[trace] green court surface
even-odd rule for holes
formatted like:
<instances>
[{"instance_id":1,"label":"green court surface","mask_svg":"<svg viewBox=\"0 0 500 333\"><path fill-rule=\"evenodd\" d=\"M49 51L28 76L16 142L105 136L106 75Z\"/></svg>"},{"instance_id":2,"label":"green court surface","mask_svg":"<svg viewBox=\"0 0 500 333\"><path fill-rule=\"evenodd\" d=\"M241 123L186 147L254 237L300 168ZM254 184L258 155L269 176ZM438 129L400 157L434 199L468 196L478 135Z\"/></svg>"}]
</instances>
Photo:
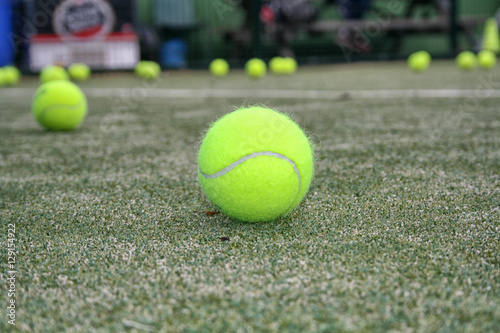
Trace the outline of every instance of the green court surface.
<instances>
[{"instance_id":1,"label":"green court surface","mask_svg":"<svg viewBox=\"0 0 500 333\"><path fill-rule=\"evenodd\" d=\"M16 329L22 332L495 332L500 325L500 70L460 72L451 61L435 61L428 72L414 75L403 62L300 67L297 75L250 80L238 69L225 78L215 80L205 71L164 72L160 80L145 82L129 73L99 73L81 85L89 100L89 115L79 130L64 133L44 131L31 116L31 98L38 84L36 77L24 78L20 86L0 89L0 216L3 228L0 235L2 274L13 268L16 272ZM214 120L242 105L266 105L289 114L304 129L315 146L315 177L305 201L289 215L269 223L249 224L235 221L223 214L205 214L218 210L204 196L197 181L197 152L204 132ZM8 266L8 224L15 225L16 260L13 267ZM8 284L4 283L0 331L12 328L7 318Z\"/></svg>"}]
</instances>

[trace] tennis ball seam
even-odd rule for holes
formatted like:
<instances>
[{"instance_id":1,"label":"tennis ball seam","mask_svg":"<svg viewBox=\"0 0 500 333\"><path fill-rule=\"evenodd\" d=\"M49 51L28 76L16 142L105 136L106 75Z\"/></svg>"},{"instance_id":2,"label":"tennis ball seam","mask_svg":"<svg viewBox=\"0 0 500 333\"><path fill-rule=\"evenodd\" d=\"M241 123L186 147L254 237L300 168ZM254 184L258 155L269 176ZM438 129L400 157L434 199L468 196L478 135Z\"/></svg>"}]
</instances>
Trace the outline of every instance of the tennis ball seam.
<instances>
[{"instance_id":1,"label":"tennis ball seam","mask_svg":"<svg viewBox=\"0 0 500 333\"><path fill-rule=\"evenodd\" d=\"M203 172L200 167L199 171L202 176L207 179L215 179L220 177L228 173L240 165L249 160L262 156L274 157L289 163L292 167L297 176L298 180L298 186L297 197L300 193L301 189L301 177L300 172L295 162L286 156L282 154L270 151L261 151L259 152L254 152L248 155L244 156L237 160L233 162L226 167L213 174L207 174Z\"/></svg>"},{"instance_id":2,"label":"tennis ball seam","mask_svg":"<svg viewBox=\"0 0 500 333\"><path fill-rule=\"evenodd\" d=\"M40 112L39 119L44 119L45 115L53 109L55 109L61 107L67 108L73 111L83 105L83 102L79 102L76 104L71 105L69 104L57 104L51 105L46 107Z\"/></svg>"},{"instance_id":3,"label":"tennis ball seam","mask_svg":"<svg viewBox=\"0 0 500 333\"><path fill-rule=\"evenodd\" d=\"M300 183L300 173L294 161L290 159L286 156L282 154L270 151L261 151L259 152L254 152L248 155L242 157L236 161L231 163L230 165L224 168L213 174L206 174L199 170L205 178L209 179L213 179L217 178L226 174L232 170L236 167L242 164L246 161L260 156L266 156L275 157L284 160L290 164L291 164L299 179L299 185Z\"/></svg>"}]
</instances>

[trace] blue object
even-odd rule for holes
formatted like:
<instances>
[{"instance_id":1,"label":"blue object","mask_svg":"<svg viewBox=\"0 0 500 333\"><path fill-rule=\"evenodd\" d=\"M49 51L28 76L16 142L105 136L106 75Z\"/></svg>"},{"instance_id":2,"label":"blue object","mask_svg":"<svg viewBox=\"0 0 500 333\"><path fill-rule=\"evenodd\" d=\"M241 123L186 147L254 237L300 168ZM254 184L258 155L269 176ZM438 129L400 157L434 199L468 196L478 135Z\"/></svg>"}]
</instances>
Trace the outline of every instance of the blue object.
<instances>
[{"instance_id":1,"label":"blue object","mask_svg":"<svg viewBox=\"0 0 500 333\"><path fill-rule=\"evenodd\" d=\"M181 39L173 39L163 43L161 52L162 56L162 66L170 68L182 68L186 67L186 54L187 46L185 41Z\"/></svg>"},{"instance_id":2,"label":"blue object","mask_svg":"<svg viewBox=\"0 0 500 333\"><path fill-rule=\"evenodd\" d=\"M0 0L0 67L11 64L13 60L14 54L14 50L11 41L14 37L12 33L12 5L11 0Z\"/></svg>"}]
</instances>

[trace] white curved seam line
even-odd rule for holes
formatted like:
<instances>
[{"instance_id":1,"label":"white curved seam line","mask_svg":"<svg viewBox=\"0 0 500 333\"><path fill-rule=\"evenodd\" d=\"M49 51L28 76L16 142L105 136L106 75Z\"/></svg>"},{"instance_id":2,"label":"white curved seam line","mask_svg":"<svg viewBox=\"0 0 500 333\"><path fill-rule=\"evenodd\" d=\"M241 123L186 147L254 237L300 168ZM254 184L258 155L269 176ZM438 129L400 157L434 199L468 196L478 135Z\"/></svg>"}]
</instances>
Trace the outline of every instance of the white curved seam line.
<instances>
[{"instance_id":1,"label":"white curved seam line","mask_svg":"<svg viewBox=\"0 0 500 333\"><path fill-rule=\"evenodd\" d=\"M200 173L204 178L211 179L215 179L226 174L232 170L246 161L260 156L268 156L277 158L283 160L287 162L291 165L295 172L297 176L299 182L298 186L299 190L298 192L300 193L301 185L301 179L299 170L294 161L290 159L285 155L269 151L265 151L261 152L255 152L245 156L227 166L214 174L205 174L200 169Z\"/></svg>"}]
</instances>

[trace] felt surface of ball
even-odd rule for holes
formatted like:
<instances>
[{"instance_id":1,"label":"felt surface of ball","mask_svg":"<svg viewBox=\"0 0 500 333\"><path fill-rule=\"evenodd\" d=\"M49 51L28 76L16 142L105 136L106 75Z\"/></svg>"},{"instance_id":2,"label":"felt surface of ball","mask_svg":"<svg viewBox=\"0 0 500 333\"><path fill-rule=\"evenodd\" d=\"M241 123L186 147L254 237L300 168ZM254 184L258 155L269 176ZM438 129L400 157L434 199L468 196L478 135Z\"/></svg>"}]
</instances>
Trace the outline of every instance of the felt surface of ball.
<instances>
[{"instance_id":1,"label":"felt surface of ball","mask_svg":"<svg viewBox=\"0 0 500 333\"><path fill-rule=\"evenodd\" d=\"M301 201L307 192L313 177L314 162L312 147L307 137L297 124L286 115L264 107L255 106L241 109L228 114L216 121L205 135L200 148L198 158L198 177L204 192L211 201L229 216L244 222L260 222L271 221L292 211Z\"/></svg>"},{"instance_id":2,"label":"felt surface of ball","mask_svg":"<svg viewBox=\"0 0 500 333\"><path fill-rule=\"evenodd\" d=\"M270 60L269 65L269 69L271 73L280 75L282 74L286 74L287 72L286 66L285 59L281 57L274 57Z\"/></svg>"},{"instance_id":3,"label":"felt surface of ball","mask_svg":"<svg viewBox=\"0 0 500 333\"><path fill-rule=\"evenodd\" d=\"M4 84L12 86L17 84L19 82L21 75L20 70L13 66L5 66L4 68L3 66L4 78Z\"/></svg>"},{"instance_id":4,"label":"felt surface of ball","mask_svg":"<svg viewBox=\"0 0 500 333\"><path fill-rule=\"evenodd\" d=\"M159 64L153 61L148 61L144 60L142 61L141 61L136 65L135 70L136 75L142 78L152 80L150 79L155 79L159 77L161 73L161 68Z\"/></svg>"},{"instance_id":5,"label":"felt surface of ball","mask_svg":"<svg viewBox=\"0 0 500 333\"><path fill-rule=\"evenodd\" d=\"M429 68L432 59L430 55L427 51L419 51L410 55L407 62L408 62L408 66L415 72L423 72Z\"/></svg>"},{"instance_id":6,"label":"felt surface of ball","mask_svg":"<svg viewBox=\"0 0 500 333\"><path fill-rule=\"evenodd\" d=\"M481 68L486 69L491 69L495 67L497 63L497 58L496 54L492 51L488 50L484 50L479 52L477 58L478 58L478 62Z\"/></svg>"},{"instance_id":7,"label":"felt surface of ball","mask_svg":"<svg viewBox=\"0 0 500 333\"><path fill-rule=\"evenodd\" d=\"M477 64L477 58L475 54L473 52L469 51L463 51L457 56L456 61L457 64L460 69L465 70L471 70L476 68Z\"/></svg>"},{"instance_id":8,"label":"felt surface of ball","mask_svg":"<svg viewBox=\"0 0 500 333\"><path fill-rule=\"evenodd\" d=\"M5 79L5 72L3 68L0 68L0 87L2 87L6 84Z\"/></svg>"},{"instance_id":9,"label":"felt surface of ball","mask_svg":"<svg viewBox=\"0 0 500 333\"><path fill-rule=\"evenodd\" d=\"M88 80L91 74L91 70L89 66L83 63L74 63L68 67L68 72L71 78L72 79L76 81L84 81Z\"/></svg>"},{"instance_id":10,"label":"felt surface of ball","mask_svg":"<svg viewBox=\"0 0 500 333\"><path fill-rule=\"evenodd\" d=\"M211 74L217 77L221 77L225 76L229 73L230 67L227 61L223 59L215 59L210 63L209 68L209 70Z\"/></svg>"},{"instance_id":11,"label":"felt surface of ball","mask_svg":"<svg viewBox=\"0 0 500 333\"><path fill-rule=\"evenodd\" d=\"M69 80L69 77L67 72L63 67L55 65L49 65L45 67L41 70L40 76L40 80L43 84L44 83L54 80Z\"/></svg>"},{"instance_id":12,"label":"felt surface of ball","mask_svg":"<svg viewBox=\"0 0 500 333\"><path fill-rule=\"evenodd\" d=\"M142 77L144 70L147 66L148 61L142 60L135 65L134 72L138 77Z\"/></svg>"},{"instance_id":13,"label":"felt surface of ball","mask_svg":"<svg viewBox=\"0 0 500 333\"><path fill-rule=\"evenodd\" d=\"M85 96L78 86L69 81L63 80L54 80L43 84L38 88L33 97L32 104L32 112L37 122L47 129L54 130L71 130L77 128L83 121L87 113L87 101Z\"/></svg>"},{"instance_id":14,"label":"felt surface of ball","mask_svg":"<svg viewBox=\"0 0 500 333\"><path fill-rule=\"evenodd\" d=\"M266 75L267 69L266 63L262 60L257 58L253 58L253 59L248 60L245 65L245 71L248 76L255 79L261 78Z\"/></svg>"},{"instance_id":15,"label":"felt surface of ball","mask_svg":"<svg viewBox=\"0 0 500 333\"><path fill-rule=\"evenodd\" d=\"M288 74L294 74L297 70L298 66L297 62L294 58L290 57L285 57L284 60L285 73Z\"/></svg>"}]
</instances>

